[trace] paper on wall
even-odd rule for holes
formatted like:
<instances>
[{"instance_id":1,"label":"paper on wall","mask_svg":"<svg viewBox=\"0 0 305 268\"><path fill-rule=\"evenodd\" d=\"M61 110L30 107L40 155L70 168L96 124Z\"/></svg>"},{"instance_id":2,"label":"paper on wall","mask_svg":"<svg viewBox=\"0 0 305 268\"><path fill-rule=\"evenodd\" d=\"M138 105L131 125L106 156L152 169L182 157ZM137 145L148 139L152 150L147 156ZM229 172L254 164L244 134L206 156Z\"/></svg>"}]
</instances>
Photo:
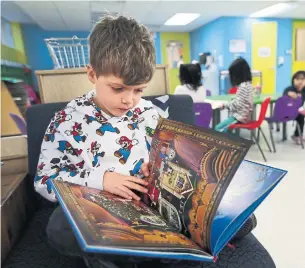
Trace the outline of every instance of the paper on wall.
<instances>
[{"instance_id":1,"label":"paper on wall","mask_svg":"<svg viewBox=\"0 0 305 268\"><path fill-rule=\"evenodd\" d=\"M229 51L232 53L245 53L246 51L246 41L244 40L230 40L229 43Z\"/></svg>"},{"instance_id":2,"label":"paper on wall","mask_svg":"<svg viewBox=\"0 0 305 268\"><path fill-rule=\"evenodd\" d=\"M270 57L271 53L271 48L269 47L260 47L258 51L258 55L259 57L264 58Z\"/></svg>"}]
</instances>

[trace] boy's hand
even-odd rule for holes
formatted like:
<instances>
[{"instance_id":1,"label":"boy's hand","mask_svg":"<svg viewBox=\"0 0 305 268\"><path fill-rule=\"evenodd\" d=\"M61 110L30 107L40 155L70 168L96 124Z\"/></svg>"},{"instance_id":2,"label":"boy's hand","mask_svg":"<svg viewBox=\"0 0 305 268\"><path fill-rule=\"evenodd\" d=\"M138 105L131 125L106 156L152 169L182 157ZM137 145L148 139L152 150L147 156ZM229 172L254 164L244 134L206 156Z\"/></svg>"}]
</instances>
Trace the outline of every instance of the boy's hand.
<instances>
[{"instance_id":1,"label":"boy's hand","mask_svg":"<svg viewBox=\"0 0 305 268\"><path fill-rule=\"evenodd\" d=\"M149 163L143 163L141 167L141 171L144 176L147 177L151 174L150 173Z\"/></svg>"},{"instance_id":2,"label":"boy's hand","mask_svg":"<svg viewBox=\"0 0 305 268\"><path fill-rule=\"evenodd\" d=\"M145 180L130 176L125 176L115 172L106 172L104 175L103 185L103 189L106 191L124 198L129 199L134 199L139 201L140 197L135 194L132 190L135 190L143 193L147 193L147 189L142 186L147 186L148 184Z\"/></svg>"}]
</instances>

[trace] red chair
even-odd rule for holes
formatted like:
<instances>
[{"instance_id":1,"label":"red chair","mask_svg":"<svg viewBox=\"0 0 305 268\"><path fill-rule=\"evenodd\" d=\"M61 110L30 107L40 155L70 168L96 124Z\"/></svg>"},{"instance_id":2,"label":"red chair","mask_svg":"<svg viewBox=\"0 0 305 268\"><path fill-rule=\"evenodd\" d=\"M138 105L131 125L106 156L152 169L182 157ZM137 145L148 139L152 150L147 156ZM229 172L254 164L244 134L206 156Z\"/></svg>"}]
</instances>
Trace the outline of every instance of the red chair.
<instances>
[{"instance_id":1,"label":"red chair","mask_svg":"<svg viewBox=\"0 0 305 268\"><path fill-rule=\"evenodd\" d=\"M271 99L270 97L269 97L265 99L261 105L260 115L259 116L258 120L251 121L247 123L244 124L240 123L234 124L229 127L229 129L247 129L251 131L251 137L257 145L265 161L266 163L267 161L267 160L259 144L259 136L261 132L262 134L262 135L268 147L270 152L272 152L271 148L268 142L266 137L261 128L262 123L265 119L267 110ZM256 137L256 135L255 130L258 129L258 137Z\"/></svg>"},{"instance_id":2,"label":"red chair","mask_svg":"<svg viewBox=\"0 0 305 268\"><path fill-rule=\"evenodd\" d=\"M233 88L229 89L228 94L232 94L232 95L237 93L237 87L231 87Z\"/></svg>"}]
</instances>

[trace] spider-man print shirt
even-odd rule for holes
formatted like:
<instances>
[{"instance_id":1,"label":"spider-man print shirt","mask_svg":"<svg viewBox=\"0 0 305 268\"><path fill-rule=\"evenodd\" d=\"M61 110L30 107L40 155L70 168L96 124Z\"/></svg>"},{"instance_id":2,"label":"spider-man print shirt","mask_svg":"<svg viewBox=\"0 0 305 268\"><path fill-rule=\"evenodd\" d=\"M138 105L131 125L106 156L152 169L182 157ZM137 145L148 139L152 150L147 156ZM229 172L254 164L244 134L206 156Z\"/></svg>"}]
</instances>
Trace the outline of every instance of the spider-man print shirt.
<instances>
[{"instance_id":1,"label":"spider-man print shirt","mask_svg":"<svg viewBox=\"0 0 305 268\"><path fill-rule=\"evenodd\" d=\"M124 175L135 176L139 174L141 165L149 160L149 151L151 140L159 119L159 115L153 107L151 102L141 99L138 105L129 111L123 117L112 117L103 112L94 104L93 99L96 91L92 91L87 94L72 101L62 110L55 114L48 127L41 148L41 152L34 182L36 191L46 198L52 201L56 201L55 195L51 186L51 180L56 179L67 181L77 184L103 190L103 177L105 172L117 172Z\"/></svg>"}]
</instances>

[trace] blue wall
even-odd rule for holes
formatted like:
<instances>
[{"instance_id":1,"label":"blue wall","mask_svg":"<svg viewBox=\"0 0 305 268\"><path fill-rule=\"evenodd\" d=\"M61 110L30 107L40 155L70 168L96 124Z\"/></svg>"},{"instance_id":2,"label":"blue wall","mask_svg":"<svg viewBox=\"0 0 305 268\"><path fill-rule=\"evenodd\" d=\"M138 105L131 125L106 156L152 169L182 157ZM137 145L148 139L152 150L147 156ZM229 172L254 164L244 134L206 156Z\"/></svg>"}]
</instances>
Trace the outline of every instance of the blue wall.
<instances>
[{"instance_id":1,"label":"blue wall","mask_svg":"<svg viewBox=\"0 0 305 268\"><path fill-rule=\"evenodd\" d=\"M63 37L70 38L75 35L80 38L85 38L89 36L89 32L80 32L48 31L41 29L38 25L23 24L22 27L25 46L25 51L28 59L28 63L34 71L37 70L46 70L53 69L53 63L46 45L44 41L45 38L58 37ZM156 50L156 54L157 64L161 63L161 53L160 34L156 32L155 41Z\"/></svg>"},{"instance_id":2,"label":"blue wall","mask_svg":"<svg viewBox=\"0 0 305 268\"><path fill-rule=\"evenodd\" d=\"M25 47L25 51L29 65L33 71L40 70L48 70L53 69L53 63L46 45L44 39L53 37L56 38L60 37L64 38L70 38L75 35L80 38L85 38L89 36L89 32L79 32L57 31L47 31L43 29L36 25L27 24L23 24L22 26L24 42ZM161 64L161 50L160 33L156 33L154 41L156 48L156 58L157 64ZM37 90L38 88L36 75L34 75L34 82Z\"/></svg>"},{"instance_id":3,"label":"blue wall","mask_svg":"<svg viewBox=\"0 0 305 268\"><path fill-rule=\"evenodd\" d=\"M229 41L233 39L242 39L246 40L246 53L239 54L247 60L250 65L252 61L251 56L251 49L252 23L259 21L275 21L278 25L278 38L277 57L283 56L285 60L283 65L277 67L276 92L282 92L285 87L290 84L292 68L292 57L290 54L286 54L286 50L292 49L292 19L256 19L233 17L222 17L207 24L191 33L191 55L192 59L198 59L198 54L202 52L212 52L215 48L217 52L216 56L223 55L224 66L219 69L227 69L232 61L234 60L235 55L229 52Z\"/></svg>"},{"instance_id":4,"label":"blue wall","mask_svg":"<svg viewBox=\"0 0 305 268\"><path fill-rule=\"evenodd\" d=\"M219 18L197 29L190 33L191 49L191 60L199 60L199 53L209 52L213 53L216 49L216 55L222 54L224 50L224 31L222 19L223 18Z\"/></svg>"},{"instance_id":5,"label":"blue wall","mask_svg":"<svg viewBox=\"0 0 305 268\"><path fill-rule=\"evenodd\" d=\"M161 64L162 59L160 58L162 58L161 55L161 41L160 32L156 32L155 38L154 40L156 51L156 62L157 64Z\"/></svg>"},{"instance_id":6,"label":"blue wall","mask_svg":"<svg viewBox=\"0 0 305 268\"><path fill-rule=\"evenodd\" d=\"M22 25L23 35L25 47L25 51L28 61L28 65L30 65L33 70L46 70L53 69L53 63L46 45L43 39L54 37L60 37L65 38L63 37L69 38L75 35L80 38L85 38L89 36L89 32L75 32L53 31L47 31L42 29L38 26L29 24Z\"/></svg>"}]
</instances>

